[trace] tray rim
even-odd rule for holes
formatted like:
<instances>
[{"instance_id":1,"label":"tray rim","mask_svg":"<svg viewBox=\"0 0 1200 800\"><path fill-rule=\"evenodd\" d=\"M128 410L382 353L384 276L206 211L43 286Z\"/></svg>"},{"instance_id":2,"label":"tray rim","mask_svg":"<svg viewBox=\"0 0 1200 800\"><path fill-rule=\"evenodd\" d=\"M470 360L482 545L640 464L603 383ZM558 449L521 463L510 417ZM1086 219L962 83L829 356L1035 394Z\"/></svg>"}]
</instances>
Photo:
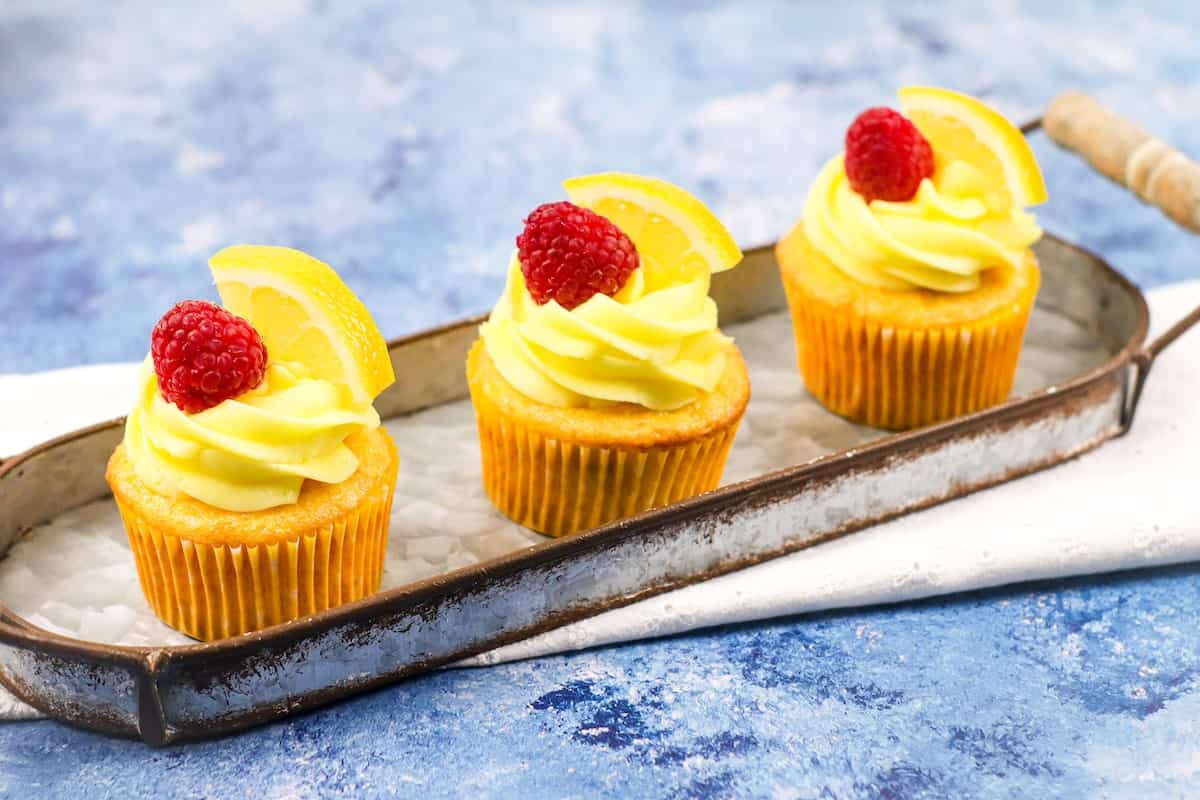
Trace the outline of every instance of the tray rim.
<instances>
[{"instance_id":1,"label":"tray rim","mask_svg":"<svg viewBox=\"0 0 1200 800\"><path fill-rule=\"evenodd\" d=\"M1137 319L1132 333L1120 349L1093 367L1065 381L1014 398L984 410L914 430L888 433L855 448L830 452L806 462L766 472L689 499L561 539L550 539L500 556L397 587L299 619L223 639L178 645L122 645L91 641L55 633L31 623L0 602L0 643L87 660L94 664L129 669L141 697L165 667L194 665L212 658L230 659L271 646L285 646L344 624L388 613L415 609L452 589L468 590L467 582L476 574L487 574L490 581L500 580L519 571L568 558L597 547L599 542L618 541L637 534L648 523L687 520L734 498L769 493L774 487L802 480L826 478L861 464L933 445L957 435L996 426L1068 403L1124 370L1139 365L1149 327L1149 309L1141 290L1102 256L1047 232L1043 237L1074 252L1122 290L1132 300ZM124 416L71 431L40 443L0 462L0 479L29 460L58 447L124 424ZM389 350L474 326L486 319L486 314L468 317L388 340ZM539 628L545 631L596 612L588 611L575 615L567 614ZM43 711L37 698L29 698L0 674L0 682L18 697ZM1127 430L1132 409L1125 408L1120 434ZM747 255L775 248L772 243L747 249ZM478 651L498 646L492 641ZM144 713L138 713L143 724L148 721ZM514 641L533 634L522 632Z\"/></svg>"}]
</instances>

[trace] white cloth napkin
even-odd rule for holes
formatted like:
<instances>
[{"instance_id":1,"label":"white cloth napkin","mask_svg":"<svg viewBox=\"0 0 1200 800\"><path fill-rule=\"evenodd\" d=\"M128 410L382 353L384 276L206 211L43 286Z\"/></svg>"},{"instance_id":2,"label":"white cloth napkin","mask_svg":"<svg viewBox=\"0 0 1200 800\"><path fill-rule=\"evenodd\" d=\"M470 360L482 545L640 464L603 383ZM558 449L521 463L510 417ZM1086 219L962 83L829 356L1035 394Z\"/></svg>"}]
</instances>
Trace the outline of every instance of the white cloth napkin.
<instances>
[{"instance_id":1,"label":"white cloth napkin","mask_svg":"<svg viewBox=\"0 0 1200 800\"><path fill-rule=\"evenodd\" d=\"M1155 364L1132 432L1071 463L754 567L617 609L460 662L460 666L478 666L719 625L822 610L892 602L1032 580L1200 560L1200 504L1194 500L1194 453L1200 451L1200 416L1196 411L1200 388L1200 331L1176 342ZM132 404L137 365L119 363L28 375L0 375L0 397L5 398L0 423L0 453L13 454L52 435L123 414ZM1200 304L1200 280L1160 288L1148 293L1156 333ZM0 694L0 719L26 718L32 710Z\"/></svg>"}]
</instances>

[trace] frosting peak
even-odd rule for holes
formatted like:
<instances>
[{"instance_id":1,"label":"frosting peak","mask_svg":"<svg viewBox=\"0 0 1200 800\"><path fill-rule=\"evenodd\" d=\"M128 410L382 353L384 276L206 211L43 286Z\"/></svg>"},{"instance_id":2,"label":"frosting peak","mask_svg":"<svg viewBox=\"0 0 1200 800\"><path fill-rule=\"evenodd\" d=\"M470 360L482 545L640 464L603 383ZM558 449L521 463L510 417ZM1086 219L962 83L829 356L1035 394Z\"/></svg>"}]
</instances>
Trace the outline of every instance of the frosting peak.
<instances>
[{"instance_id":1,"label":"frosting peak","mask_svg":"<svg viewBox=\"0 0 1200 800\"><path fill-rule=\"evenodd\" d=\"M841 154L827 162L809 191L803 215L804 235L837 267L859 282L885 289L927 289L944 292L967 292L979 287L981 271L993 266L1019 266L1024 251L1042 235L1032 215L1019 208L1004 206L981 172L965 161L952 160L939 164L934 177L923 180L914 198L906 202L866 201L850 187Z\"/></svg>"},{"instance_id":2,"label":"frosting peak","mask_svg":"<svg viewBox=\"0 0 1200 800\"><path fill-rule=\"evenodd\" d=\"M718 331L716 303L708 296L710 277L708 270L673 270L643 261L615 296L596 295L570 311L553 301L538 306L529 294L516 253L509 264L506 288L487 322L480 328L485 347L496 368L513 387L532 399L553 406L582 407L631 402L653 410L670 410L685 406L716 387L724 368L729 339Z\"/></svg>"},{"instance_id":3,"label":"frosting peak","mask_svg":"<svg viewBox=\"0 0 1200 800\"><path fill-rule=\"evenodd\" d=\"M124 440L128 456L141 481L166 496L181 493L228 511L255 511L296 502L305 479L337 484L349 478L358 468L358 459L343 442L352 431L377 428L380 417L370 404L355 403L346 387L312 376L302 363L271 362L259 387L197 414L187 414L161 396L152 361L148 356L142 367L139 398L127 421Z\"/></svg>"}]
</instances>

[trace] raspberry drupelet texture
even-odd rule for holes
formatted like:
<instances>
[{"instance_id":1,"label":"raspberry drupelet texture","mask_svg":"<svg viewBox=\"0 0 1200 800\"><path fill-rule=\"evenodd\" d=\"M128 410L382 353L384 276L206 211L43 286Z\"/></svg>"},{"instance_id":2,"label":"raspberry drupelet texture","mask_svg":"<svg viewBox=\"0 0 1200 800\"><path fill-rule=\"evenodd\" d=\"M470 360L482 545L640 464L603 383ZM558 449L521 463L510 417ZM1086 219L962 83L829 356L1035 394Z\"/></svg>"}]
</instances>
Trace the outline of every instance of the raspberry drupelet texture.
<instances>
[{"instance_id":1,"label":"raspberry drupelet texture","mask_svg":"<svg viewBox=\"0 0 1200 800\"><path fill-rule=\"evenodd\" d=\"M255 388L263 380L268 353L259 334L249 322L210 302L189 299L179 303L166 313L154 327L151 339L151 353L160 391L164 398L188 413L200 412Z\"/></svg>"},{"instance_id":2,"label":"raspberry drupelet texture","mask_svg":"<svg viewBox=\"0 0 1200 800\"><path fill-rule=\"evenodd\" d=\"M845 136L845 171L851 187L868 202L873 200L906 201L915 196L922 180L934 174L933 152L928 142L912 122L898 112L885 107L876 107L863 112L852 122Z\"/></svg>"},{"instance_id":3,"label":"raspberry drupelet texture","mask_svg":"<svg viewBox=\"0 0 1200 800\"><path fill-rule=\"evenodd\" d=\"M631 239L608 219L590 210L563 201L540 205L525 219L525 228L516 240L521 267L530 295L539 306L553 299L567 309L575 308L596 294L615 295L639 265L639 256Z\"/></svg>"}]
</instances>

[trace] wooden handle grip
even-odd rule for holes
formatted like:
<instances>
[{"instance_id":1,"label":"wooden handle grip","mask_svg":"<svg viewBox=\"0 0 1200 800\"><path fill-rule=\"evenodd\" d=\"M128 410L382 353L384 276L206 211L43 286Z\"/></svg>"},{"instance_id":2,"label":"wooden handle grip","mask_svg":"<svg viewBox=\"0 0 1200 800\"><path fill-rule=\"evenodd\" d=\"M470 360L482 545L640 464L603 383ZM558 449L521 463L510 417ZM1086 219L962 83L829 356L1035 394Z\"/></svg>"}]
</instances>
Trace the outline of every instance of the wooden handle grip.
<instances>
[{"instance_id":1,"label":"wooden handle grip","mask_svg":"<svg viewBox=\"0 0 1200 800\"><path fill-rule=\"evenodd\" d=\"M1192 231L1200 233L1200 165L1131 122L1108 110L1086 94L1068 90L1052 101L1044 117L1043 126L1050 137L1059 144L1080 154L1102 174L1133 191L1142 200L1157 207L1173 220Z\"/></svg>"}]
</instances>

